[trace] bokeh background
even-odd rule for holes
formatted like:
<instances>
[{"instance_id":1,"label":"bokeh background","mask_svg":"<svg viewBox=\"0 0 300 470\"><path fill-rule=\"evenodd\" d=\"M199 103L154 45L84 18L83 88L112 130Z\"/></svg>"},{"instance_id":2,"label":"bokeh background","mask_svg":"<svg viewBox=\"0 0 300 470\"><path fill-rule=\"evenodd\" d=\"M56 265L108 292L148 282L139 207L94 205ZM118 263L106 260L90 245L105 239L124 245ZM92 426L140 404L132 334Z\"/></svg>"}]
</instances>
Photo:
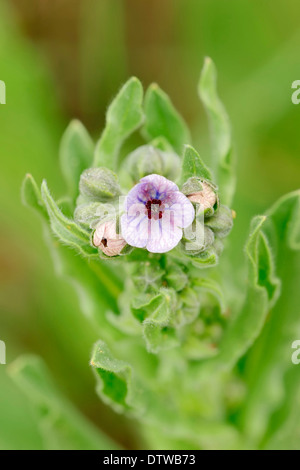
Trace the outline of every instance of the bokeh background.
<instances>
[{"instance_id":1,"label":"bokeh background","mask_svg":"<svg viewBox=\"0 0 300 470\"><path fill-rule=\"evenodd\" d=\"M20 186L26 172L31 172L39 183L45 176L56 197L64 193L58 162L58 149L61 136L71 118L80 118L96 140L101 133L108 104L122 83L133 74L140 78L145 88L154 80L166 91L191 128L195 146L209 164L209 142L206 116L195 91L205 55L212 57L218 69L219 92L231 119L237 159L238 184L234 207L238 215L232 237L234 244L233 262L238 270L251 216L263 212L280 196L299 187L300 163L300 141L299 136L300 108L291 103L291 83L300 78L299 55L300 43L299 4L293 0L148 0L0 0L0 79L5 81L7 89L7 105L0 105L0 159L1 238L0 249L1 270L0 337L7 344L7 366L0 364L0 448L37 448L41 446L27 400L6 374L6 369L20 353L36 353L44 358L61 390L94 424L126 448L142 446L136 424L116 414L100 402L94 391L94 378L88 366L92 345L98 338L82 314L72 288L55 274L38 218L20 203Z\"/></svg>"}]
</instances>

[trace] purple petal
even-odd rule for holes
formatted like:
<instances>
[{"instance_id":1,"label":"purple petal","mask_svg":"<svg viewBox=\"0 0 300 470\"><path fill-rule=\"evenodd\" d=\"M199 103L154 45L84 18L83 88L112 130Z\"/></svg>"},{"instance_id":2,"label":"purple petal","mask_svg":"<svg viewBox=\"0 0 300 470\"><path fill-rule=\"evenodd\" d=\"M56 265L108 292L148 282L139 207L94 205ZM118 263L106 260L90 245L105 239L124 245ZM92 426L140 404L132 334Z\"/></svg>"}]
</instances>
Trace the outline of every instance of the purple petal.
<instances>
[{"instance_id":1,"label":"purple petal","mask_svg":"<svg viewBox=\"0 0 300 470\"><path fill-rule=\"evenodd\" d=\"M145 177L140 180L140 182L131 189L128 194L125 201L125 206L124 208L126 212L132 204L136 204L138 202L145 204L150 199L159 199L164 200L171 193L179 190L176 184L162 176L153 174Z\"/></svg>"},{"instance_id":2,"label":"purple petal","mask_svg":"<svg viewBox=\"0 0 300 470\"><path fill-rule=\"evenodd\" d=\"M169 213L169 219L171 216L174 220L174 224L179 227L185 228L191 225L193 221L195 216L195 212L194 208L192 204L189 200L183 193L177 191L172 193L170 197L168 198L168 202L165 206L165 210L164 217Z\"/></svg>"},{"instance_id":3,"label":"purple petal","mask_svg":"<svg viewBox=\"0 0 300 470\"><path fill-rule=\"evenodd\" d=\"M170 193L168 192L178 191L178 187L175 183L160 175L155 174L151 174L141 179L140 182L144 187L145 188L149 188L150 191L156 190L155 191L156 194L153 193L153 197L156 198L160 195Z\"/></svg>"},{"instance_id":4,"label":"purple petal","mask_svg":"<svg viewBox=\"0 0 300 470\"><path fill-rule=\"evenodd\" d=\"M148 241L148 217L145 213L145 209L144 205L140 204L136 204L131 206L128 212L121 216L121 232L123 237L129 245L136 247L143 248L145 247Z\"/></svg>"},{"instance_id":5,"label":"purple petal","mask_svg":"<svg viewBox=\"0 0 300 470\"><path fill-rule=\"evenodd\" d=\"M138 184L131 189L126 198L124 207L125 213L121 218L121 229L123 237L129 245L142 248L146 247L148 251L156 253L161 253L169 251L177 245L182 237L182 229L191 225L194 219L195 213L192 203L178 189L177 185L162 176L153 174L142 178ZM148 210L145 206L148 201L154 199L161 201L156 209L153 208L152 217Z\"/></svg>"},{"instance_id":6,"label":"purple petal","mask_svg":"<svg viewBox=\"0 0 300 470\"><path fill-rule=\"evenodd\" d=\"M167 252L171 250L177 246L182 237L182 229L175 226L166 222L163 217L162 219L156 220L152 219L148 221L152 223L150 224L150 228L148 227L149 238L146 247L149 252L156 253L163 253Z\"/></svg>"}]
</instances>

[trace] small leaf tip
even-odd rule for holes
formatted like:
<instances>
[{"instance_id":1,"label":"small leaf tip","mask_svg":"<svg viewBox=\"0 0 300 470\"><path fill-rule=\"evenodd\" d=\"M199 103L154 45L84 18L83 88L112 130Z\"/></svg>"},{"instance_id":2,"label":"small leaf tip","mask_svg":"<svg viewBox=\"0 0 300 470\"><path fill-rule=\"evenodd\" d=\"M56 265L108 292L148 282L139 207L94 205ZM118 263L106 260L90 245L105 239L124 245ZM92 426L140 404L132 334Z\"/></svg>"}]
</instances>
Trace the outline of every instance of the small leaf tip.
<instances>
[{"instance_id":1,"label":"small leaf tip","mask_svg":"<svg viewBox=\"0 0 300 470\"><path fill-rule=\"evenodd\" d=\"M154 82L150 84L149 89L150 90L157 91L161 90L160 89L159 85L155 82Z\"/></svg>"}]
</instances>

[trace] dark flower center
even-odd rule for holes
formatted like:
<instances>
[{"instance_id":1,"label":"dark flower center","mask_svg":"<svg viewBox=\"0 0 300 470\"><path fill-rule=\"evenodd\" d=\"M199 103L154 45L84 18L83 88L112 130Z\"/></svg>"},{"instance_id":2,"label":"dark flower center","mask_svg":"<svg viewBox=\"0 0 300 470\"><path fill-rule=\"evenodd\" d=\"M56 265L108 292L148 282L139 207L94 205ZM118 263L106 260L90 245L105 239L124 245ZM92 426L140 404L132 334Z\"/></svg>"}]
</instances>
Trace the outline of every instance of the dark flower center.
<instances>
[{"instance_id":1,"label":"dark flower center","mask_svg":"<svg viewBox=\"0 0 300 470\"><path fill-rule=\"evenodd\" d=\"M157 199L149 199L145 205L146 209L146 213L149 219L153 218L155 220L161 219L163 214L164 206L161 200Z\"/></svg>"},{"instance_id":2,"label":"dark flower center","mask_svg":"<svg viewBox=\"0 0 300 470\"><path fill-rule=\"evenodd\" d=\"M106 246L107 248L107 239L106 238L102 238L101 242L105 248Z\"/></svg>"}]
</instances>

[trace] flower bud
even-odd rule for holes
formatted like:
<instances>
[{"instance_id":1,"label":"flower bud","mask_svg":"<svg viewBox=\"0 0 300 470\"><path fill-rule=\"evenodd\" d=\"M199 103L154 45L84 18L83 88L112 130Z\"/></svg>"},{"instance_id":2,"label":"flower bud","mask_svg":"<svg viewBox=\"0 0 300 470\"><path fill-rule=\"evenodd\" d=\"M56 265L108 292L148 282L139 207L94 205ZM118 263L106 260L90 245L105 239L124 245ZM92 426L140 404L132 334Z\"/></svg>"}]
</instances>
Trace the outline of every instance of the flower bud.
<instances>
[{"instance_id":1,"label":"flower bud","mask_svg":"<svg viewBox=\"0 0 300 470\"><path fill-rule=\"evenodd\" d=\"M210 218L206 221L206 225L220 238L223 238L227 236L231 230L233 225L232 211L228 207L221 205L216 213Z\"/></svg>"},{"instance_id":2,"label":"flower bud","mask_svg":"<svg viewBox=\"0 0 300 470\"><path fill-rule=\"evenodd\" d=\"M99 223L97 226L93 234L93 242L94 246L98 247L105 255L110 257L120 255L123 249L126 245L126 241L116 232L116 221L107 221L109 222Z\"/></svg>"},{"instance_id":3,"label":"flower bud","mask_svg":"<svg viewBox=\"0 0 300 470\"><path fill-rule=\"evenodd\" d=\"M191 177L183 186L182 191L188 198L191 202L199 205L198 213L200 212L204 212L205 216L211 216L217 208L219 203L218 199L217 190L216 186L210 182L202 180L196 177Z\"/></svg>"},{"instance_id":4,"label":"flower bud","mask_svg":"<svg viewBox=\"0 0 300 470\"><path fill-rule=\"evenodd\" d=\"M166 279L167 283L169 286L177 291L181 291L183 288L187 286L188 282L189 281L188 276L184 271L183 266L178 265L174 263L168 265L167 270Z\"/></svg>"},{"instance_id":5,"label":"flower bud","mask_svg":"<svg viewBox=\"0 0 300 470\"><path fill-rule=\"evenodd\" d=\"M101 220L111 212L111 209L109 205L93 201L95 202L90 202L85 204L81 204L76 207L74 214L74 220L79 224L87 228L92 228L96 226L100 220Z\"/></svg>"},{"instance_id":6,"label":"flower bud","mask_svg":"<svg viewBox=\"0 0 300 470\"><path fill-rule=\"evenodd\" d=\"M108 169L103 167L97 168L90 168L85 170L82 174L80 178L79 188L81 196L87 197L91 199L101 201L105 201L116 197L121 194L121 190L118 182L117 177L112 171Z\"/></svg>"},{"instance_id":7,"label":"flower bud","mask_svg":"<svg viewBox=\"0 0 300 470\"><path fill-rule=\"evenodd\" d=\"M181 241L181 248L186 254L191 255L195 255L205 251L214 243L214 234L212 230L208 227L199 221L200 220L195 219L193 223L189 228L184 231L184 235Z\"/></svg>"},{"instance_id":8,"label":"flower bud","mask_svg":"<svg viewBox=\"0 0 300 470\"><path fill-rule=\"evenodd\" d=\"M146 291L150 288L159 288L162 283L162 278L165 272L161 267L159 263L152 263L149 261L144 262L135 263L135 265L132 270L131 277L134 282L135 286L137 287L140 292Z\"/></svg>"},{"instance_id":9,"label":"flower bud","mask_svg":"<svg viewBox=\"0 0 300 470\"><path fill-rule=\"evenodd\" d=\"M172 316L171 324L176 328L192 323L198 315L200 310L200 301L199 297L195 291L191 287L187 287L178 294L178 300L177 307L175 311Z\"/></svg>"},{"instance_id":10,"label":"flower bud","mask_svg":"<svg viewBox=\"0 0 300 470\"><path fill-rule=\"evenodd\" d=\"M124 162L124 168L131 176L135 182L148 175L154 174L158 174L172 180L176 179L180 170L180 159L178 155L172 152L165 152L151 145L145 145L138 148L127 156Z\"/></svg>"}]
</instances>

